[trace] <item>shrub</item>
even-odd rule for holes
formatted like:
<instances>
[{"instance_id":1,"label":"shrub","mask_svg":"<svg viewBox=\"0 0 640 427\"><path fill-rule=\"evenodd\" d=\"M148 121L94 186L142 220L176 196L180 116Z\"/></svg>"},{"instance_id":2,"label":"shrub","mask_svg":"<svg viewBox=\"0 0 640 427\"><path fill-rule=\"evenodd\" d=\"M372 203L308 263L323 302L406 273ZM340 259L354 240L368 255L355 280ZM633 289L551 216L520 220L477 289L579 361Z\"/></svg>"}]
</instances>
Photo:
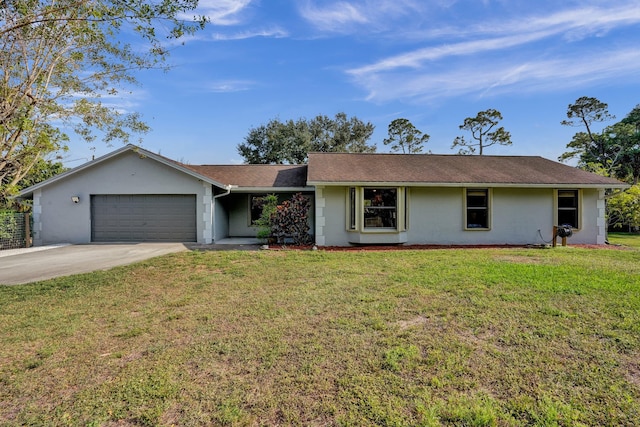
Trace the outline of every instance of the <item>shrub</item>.
<instances>
[{"instance_id":1,"label":"shrub","mask_svg":"<svg viewBox=\"0 0 640 427\"><path fill-rule=\"evenodd\" d=\"M311 204L309 198L297 192L291 199L277 206L276 212L272 215L271 226L272 235L278 243L282 244L286 243L284 239L291 238L292 244L301 246L310 244L312 240L309 233L310 229L308 221Z\"/></svg>"},{"instance_id":2,"label":"shrub","mask_svg":"<svg viewBox=\"0 0 640 427\"><path fill-rule=\"evenodd\" d=\"M266 241L272 236L272 225L271 227L272 218L276 211L278 202L277 196L273 194L270 194L263 197L262 200L263 205L261 214L259 219L253 223L258 227L256 237L261 240Z\"/></svg>"}]
</instances>

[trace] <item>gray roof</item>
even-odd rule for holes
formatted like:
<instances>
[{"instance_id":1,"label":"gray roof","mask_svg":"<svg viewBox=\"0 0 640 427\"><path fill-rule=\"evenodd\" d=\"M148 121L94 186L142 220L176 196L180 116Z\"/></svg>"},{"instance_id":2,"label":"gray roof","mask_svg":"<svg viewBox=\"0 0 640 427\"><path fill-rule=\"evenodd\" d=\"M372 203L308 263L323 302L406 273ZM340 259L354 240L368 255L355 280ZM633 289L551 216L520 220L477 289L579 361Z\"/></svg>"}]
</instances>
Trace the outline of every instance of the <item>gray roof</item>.
<instances>
[{"instance_id":1,"label":"gray roof","mask_svg":"<svg viewBox=\"0 0 640 427\"><path fill-rule=\"evenodd\" d=\"M617 180L605 177L537 156L491 156L412 154L408 155L398 154L310 153L308 181L309 185L320 184L365 183L399 183L442 186L463 185L524 186L566 186L604 188L624 188L629 186Z\"/></svg>"},{"instance_id":2,"label":"gray roof","mask_svg":"<svg viewBox=\"0 0 640 427\"><path fill-rule=\"evenodd\" d=\"M208 177L213 180L229 185L244 187L258 188L263 187L276 187L301 188L306 186L307 172L307 165L182 165L197 173Z\"/></svg>"}]
</instances>

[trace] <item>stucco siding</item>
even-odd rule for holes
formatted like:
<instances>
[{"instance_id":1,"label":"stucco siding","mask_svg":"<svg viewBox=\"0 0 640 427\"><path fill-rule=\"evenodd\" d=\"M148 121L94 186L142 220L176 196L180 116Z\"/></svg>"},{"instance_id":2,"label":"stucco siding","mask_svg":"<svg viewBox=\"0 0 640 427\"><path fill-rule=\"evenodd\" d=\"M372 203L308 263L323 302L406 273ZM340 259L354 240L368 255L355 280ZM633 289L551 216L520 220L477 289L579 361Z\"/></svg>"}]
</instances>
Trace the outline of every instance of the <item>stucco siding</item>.
<instances>
[{"instance_id":1,"label":"stucco siding","mask_svg":"<svg viewBox=\"0 0 640 427\"><path fill-rule=\"evenodd\" d=\"M596 189L586 189L582 191L582 205L581 220L582 222L579 230L574 232L573 236L568 239L569 244L598 244L599 226L599 207L598 209L599 191Z\"/></svg>"},{"instance_id":2,"label":"stucco siding","mask_svg":"<svg viewBox=\"0 0 640 427\"><path fill-rule=\"evenodd\" d=\"M249 225L250 218L249 203L250 194L242 193L237 194L231 194L224 198L224 204L228 214L228 232L229 236L238 237L255 237L258 229Z\"/></svg>"},{"instance_id":3,"label":"stucco siding","mask_svg":"<svg viewBox=\"0 0 640 427\"><path fill-rule=\"evenodd\" d=\"M551 243L554 223L555 194L552 188L491 188L490 226L488 230L467 230L464 226L464 188L438 188L414 187L408 189L406 244L485 245L498 245L509 244L518 245ZM337 245L342 246L349 245L349 233L346 229L346 187L324 187L323 192L326 205L325 211L324 244L328 246ZM586 189L582 191L581 220L582 225L569 240L569 244L596 244L598 237L598 190Z\"/></svg>"},{"instance_id":4,"label":"stucco siding","mask_svg":"<svg viewBox=\"0 0 640 427\"><path fill-rule=\"evenodd\" d=\"M324 245L329 246L349 246L349 234L346 229L346 187L332 187L326 186L323 190L325 205L323 210L324 214Z\"/></svg>"},{"instance_id":5,"label":"stucco siding","mask_svg":"<svg viewBox=\"0 0 640 427\"><path fill-rule=\"evenodd\" d=\"M224 198L229 195L215 198L214 205L214 234L213 238L214 242L218 241L225 238L229 237L229 215L224 205Z\"/></svg>"},{"instance_id":6,"label":"stucco siding","mask_svg":"<svg viewBox=\"0 0 640 427\"><path fill-rule=\"evenodd\" d=\"M91 236L90 195L102 194L195 194L198 201L205 201L205 188L201 181L151 159L132 152L126 152L120 155L77 173L57 182L52 183L42 190L38 202L40 207L39 224L37 234L34 239L37 244L65 243L90 243ZM205 222L205 203L197 203L196 212L198 241L204 240ZM71 201L71 196L80 196L80 203L75 204Z\"/></svg>"}]
</instances>

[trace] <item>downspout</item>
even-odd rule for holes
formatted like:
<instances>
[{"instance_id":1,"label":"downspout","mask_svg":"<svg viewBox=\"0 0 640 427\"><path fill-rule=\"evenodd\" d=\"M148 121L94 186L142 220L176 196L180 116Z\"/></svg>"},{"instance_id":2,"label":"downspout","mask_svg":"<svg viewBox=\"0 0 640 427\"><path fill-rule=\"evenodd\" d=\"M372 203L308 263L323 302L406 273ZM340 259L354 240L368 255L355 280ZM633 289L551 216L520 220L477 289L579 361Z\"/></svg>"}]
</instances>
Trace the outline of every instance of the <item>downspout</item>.
<instances>
[{"instance_id":1,"label":"downspout","mask_svg":"<svg viewBox=\"0 0 640 427\"><path fill-rule=\"evenodd\" d=\"M214 244L217 240L216 231L216 220L215 222L216 214L215 210L216 206L216 201L217 199L222 197L227 196L230 194L231 190L238 187L237 185L227 185L225 188L225 192L213 196L212 216L213 232L213 240Z\"/></svg>"}]
</instances>

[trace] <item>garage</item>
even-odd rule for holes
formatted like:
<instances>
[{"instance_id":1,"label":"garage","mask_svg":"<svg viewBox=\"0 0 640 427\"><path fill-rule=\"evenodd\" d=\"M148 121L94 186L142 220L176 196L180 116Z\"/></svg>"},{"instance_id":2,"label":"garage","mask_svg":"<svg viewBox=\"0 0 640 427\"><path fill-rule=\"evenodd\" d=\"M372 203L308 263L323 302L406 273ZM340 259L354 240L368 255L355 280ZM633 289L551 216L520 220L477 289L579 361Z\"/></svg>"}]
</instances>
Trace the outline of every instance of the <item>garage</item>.
<instances>
[{"instance_id":1,"label":"garage","mask_svg":"<svg viewBox=\"0 0 640 427\"><path fill-rule=\"evenodd\" d=\"M91 242L193 242L197 241L196 208L196 195L112 195L91 195Z\"/></svg>"}]
</instances>

